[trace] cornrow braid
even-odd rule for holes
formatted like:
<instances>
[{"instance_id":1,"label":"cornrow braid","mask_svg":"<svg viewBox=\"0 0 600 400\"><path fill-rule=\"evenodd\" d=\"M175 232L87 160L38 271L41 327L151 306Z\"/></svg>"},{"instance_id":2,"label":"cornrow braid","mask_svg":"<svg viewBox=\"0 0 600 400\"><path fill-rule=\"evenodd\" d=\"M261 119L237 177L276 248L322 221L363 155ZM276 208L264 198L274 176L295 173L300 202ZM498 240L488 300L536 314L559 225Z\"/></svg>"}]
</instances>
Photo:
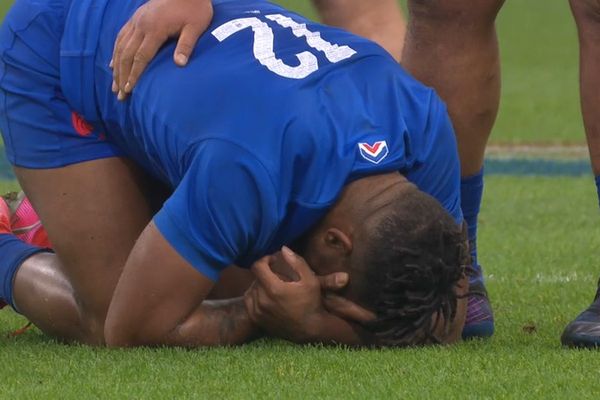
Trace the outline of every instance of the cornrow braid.
<instances>
[{"instance_id":1,"label":"cornrow braid","mask_svg":"<svg viewBox=\"0 0 600 400\"><path fill-rule=\"evenodd\" d=\"M363 299L378 317L364 327L375 336L375 346L388 347L401 347L440 343L440 338L434 334L440 327L448 334L450 323L456 314L458 297L455 291L457 283L466 273L469 257L466 233L441 206L435 199L415 189L399 198L392 211L377 224L369 242L366 259L368 263L366 284L362 287Z\"/></svg>"}]
</instances>

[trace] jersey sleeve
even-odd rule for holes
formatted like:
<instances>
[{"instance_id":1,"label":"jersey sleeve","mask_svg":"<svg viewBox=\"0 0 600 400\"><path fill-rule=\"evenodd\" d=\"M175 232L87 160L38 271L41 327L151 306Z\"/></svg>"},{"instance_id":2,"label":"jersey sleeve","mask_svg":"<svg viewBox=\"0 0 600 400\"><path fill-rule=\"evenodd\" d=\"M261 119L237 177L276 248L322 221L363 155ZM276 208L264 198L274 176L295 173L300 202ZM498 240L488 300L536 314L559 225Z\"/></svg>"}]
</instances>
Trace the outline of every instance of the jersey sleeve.
<instances>
[{"instance_id":1,"label":"jersey sleeve","mask_svg":"<svg viewBox=\"0 0 600 400\"><path fill-rule=\"evenodd\" d=\"M155 223L161 233L174 249L196 269L212 280L217 280L222 269L233 263L262 256L262 251L267 248L278 223L276 193L273 182L265 168L250 154L236 145L217 141L210 141L201 145L183 178L171 196L154 218Z\"/></svg>"},{"instance_id":2,"label":"jersey sleeve","mask_svg":"<svg viewBox=\"0 0 600 400\"><path fill-rule=\"evenodd\" d=\"M416 183L419 189L436 198L455 220L458 224L462 224L463 218L460 201L460 165L455 134L446 106L437 95L433 95L430 105L430 111L426 128L428 137L433 139L427 144L428 152L425 158L427 162L423 163L420 167L406 175L409 180Z\"/></svg>"}]
</instances>

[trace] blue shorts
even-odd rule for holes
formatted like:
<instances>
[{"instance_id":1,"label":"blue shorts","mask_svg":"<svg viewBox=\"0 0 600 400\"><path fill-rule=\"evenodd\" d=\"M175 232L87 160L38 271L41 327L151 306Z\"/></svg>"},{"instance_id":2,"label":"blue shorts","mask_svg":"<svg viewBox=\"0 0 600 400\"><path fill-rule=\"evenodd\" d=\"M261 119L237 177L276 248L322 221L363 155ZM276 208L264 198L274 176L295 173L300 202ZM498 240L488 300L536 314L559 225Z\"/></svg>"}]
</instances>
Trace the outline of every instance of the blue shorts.
<instances>
[{"instance_id":1,"label":"blue shorts","mask_svg":"<svg viewBox=\"0 0 600 400\"><path fill-rule=\"evenodd\" d=\"M70 107L62 93L60 79L60 44L66 16L71 0L16 0L0 28L0 126L8 159L14 166L39 169L55 168L86 161L122 155L121 151L105 141L101 127L94 127L87 123Z\"/></svg>"}]
</instances>

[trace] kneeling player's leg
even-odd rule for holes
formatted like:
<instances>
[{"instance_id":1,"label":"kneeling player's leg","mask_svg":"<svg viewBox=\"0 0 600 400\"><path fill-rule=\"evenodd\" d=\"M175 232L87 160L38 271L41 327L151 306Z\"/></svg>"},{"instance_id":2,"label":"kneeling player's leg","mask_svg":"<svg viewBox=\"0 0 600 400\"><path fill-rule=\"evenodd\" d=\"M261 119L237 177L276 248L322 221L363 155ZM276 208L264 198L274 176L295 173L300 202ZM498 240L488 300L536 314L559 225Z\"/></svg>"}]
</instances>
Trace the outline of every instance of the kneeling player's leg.
<instances>
[{"instance_id":1,"label":"kneeling player's leg","mask_svg":"<svg viewBox=\"0 0 600 400\"><path fill-rule=\"evenodd\" d=\"M59 58L67 2L17 0L0 27L0 128L9 160L14 166L19 180L45 225L57 254L37 254L39 249L25 244L9 234L0 235L0 297L11 303L45 331L64 339L93 343L102 343L104 318L117 279L136 238L152 215L142 189L142 174L129 162L117 157L119 152L109 144L99 130L85 123L73 112L62 92Z\"/></svg>"},{"instance_id":2,"label":"kneeling player's leg","mask_svg":"<svg viewBox=\"0 0 600 400\"><path fill-rule=\"evenodd\" d=\"M40 253L26 259L14 275L13 301L17 309L44 331L65 340L74 340L86 343L102 343L104 322L113 291L129 253L135 241L151 217L152 211L147 201L143 175L128 161L118 158L107 158L55 169L39 170L16 168L18 178L44 224L56 254Z\"/></svg>"},{"instance_id":3,"label":"kneeling player's leg","mask_svg":"<svg viewBox=\"0 0 600 400\"><path fill-rule=\"evenodd\" d=\"M454 1L442 0L425 1L421 0L409 0L409 23L402 61L406 68L420 80L435 88L446 102L455 128L461 162L461 174L463 178L461 188L463 213L469 228L469 235L476 274L470 285L483 296L471 296L464 337L477 336L490 336L493 332L493 318L485 296L481 271L477 264L476 241L477 220L483 189L483 176L482 172L484 152L498 109L500 92L499 54L495 28L495 18L505 0L490 0L474 2L467 0Z\"/></svg>"},{"instance_id":4,"label":"kneeling player's leg","mask_svg":"<svg viewBox=\"0 0 600 400\"><path fill-rule=\"evenodd\" d=\"M570 4L578 27L580 47L580 84L582 111L592 167L596 180L597 191L600 199L600 113L600 75L598 69L600 62L600 0L571 0ZM561 339L564 345L583 347L600 347L600 283L593 304L566 327Z\"/></svg>"}]
</instances>

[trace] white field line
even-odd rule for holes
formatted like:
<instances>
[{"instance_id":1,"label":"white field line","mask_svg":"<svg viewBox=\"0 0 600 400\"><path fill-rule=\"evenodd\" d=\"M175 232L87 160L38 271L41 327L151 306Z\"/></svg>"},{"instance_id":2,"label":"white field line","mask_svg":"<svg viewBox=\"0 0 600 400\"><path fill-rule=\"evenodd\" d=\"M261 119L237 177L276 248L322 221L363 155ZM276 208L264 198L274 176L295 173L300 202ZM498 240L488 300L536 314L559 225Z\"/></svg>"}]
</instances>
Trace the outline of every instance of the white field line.
<instances>
[{"instance_id":1,"label":"white field line","mask_svg":"<svg viewBox=\"0 0 600 400\"><path fill-rule=\"evenodd\" d=\"M597 282L598 276L590 274L579 274L576 272L568 272L570 273L558 274L552 274L538 273L532 277L525 278L525 281L529 283L547 283L551 284L577 282ZM495 274L491 274L485 278L488 281L492 281L504 283L513 283L516 281L523 282L523 279L519 278L515 280L514 275L513 277L507 276L496 276Z\"/></svg>"},{"instance_id":2,"label":"white field line","mask_svg":"<svg viewBox=\"0 0 600 400\"><path fill-rule=\"evenodd\" d=\"M545 145L527 144L525 145L489 145L486 150L486 157L493 158L532 158L555 159L588 159L588 148L584 145Z\"/></svg>"}]
</instances>

